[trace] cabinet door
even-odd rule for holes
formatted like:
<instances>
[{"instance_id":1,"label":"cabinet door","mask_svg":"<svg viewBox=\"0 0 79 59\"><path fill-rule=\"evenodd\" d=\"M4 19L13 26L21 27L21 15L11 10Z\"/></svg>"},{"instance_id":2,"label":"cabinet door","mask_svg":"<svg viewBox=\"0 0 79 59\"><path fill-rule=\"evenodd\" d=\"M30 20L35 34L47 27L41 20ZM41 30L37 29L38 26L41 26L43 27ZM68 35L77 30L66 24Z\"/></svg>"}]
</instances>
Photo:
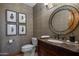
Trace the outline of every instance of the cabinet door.
<instances>
[{"instance_id":1,"label":"cabinet door","mask_svg":"<svg viewBox=\"0 0 79 59\"><path fill-rule=\"evenodd\" d=\"M40 46L38 46L38 55L41 56L45 56L47 54L45 50L43 50L45 49Z\"/></svg>"}]
</instances>

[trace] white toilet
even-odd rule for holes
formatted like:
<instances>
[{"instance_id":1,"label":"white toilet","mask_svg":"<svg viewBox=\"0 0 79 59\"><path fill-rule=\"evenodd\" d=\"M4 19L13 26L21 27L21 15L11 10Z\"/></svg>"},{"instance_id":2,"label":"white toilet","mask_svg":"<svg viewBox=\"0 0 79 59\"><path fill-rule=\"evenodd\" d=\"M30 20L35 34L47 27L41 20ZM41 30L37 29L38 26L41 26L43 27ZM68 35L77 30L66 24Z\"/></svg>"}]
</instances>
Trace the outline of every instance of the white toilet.
<instances>
[{"instance_id":1,"label":"white toilet","mask_svg":"<svg viewBox=\"0 0 79 59\"><path fill-rule=\"evenodd\" d=\"M22 46L21 50L24 54L24 56L34 56L35 54L35 52L37 44L37 38L33 37L32 40L32 44L29 44Z\"/></svg>"}]
</instances>

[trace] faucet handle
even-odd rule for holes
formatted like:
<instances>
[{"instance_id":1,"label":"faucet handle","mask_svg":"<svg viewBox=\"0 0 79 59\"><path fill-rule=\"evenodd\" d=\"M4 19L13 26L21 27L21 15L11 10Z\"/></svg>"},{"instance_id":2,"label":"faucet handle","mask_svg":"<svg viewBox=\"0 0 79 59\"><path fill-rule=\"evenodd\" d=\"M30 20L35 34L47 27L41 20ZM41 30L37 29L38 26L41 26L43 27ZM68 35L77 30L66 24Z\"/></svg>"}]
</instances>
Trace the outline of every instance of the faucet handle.
<instances>
[{"instance_id":1,"label":"faucet handle","mask_svg":"<svg viewBox=\"0 0 79 59\"><path fill-rule=\"evenodd\" d=\"M65 40L66 37L62 37L62 40Z\"/></svg>"}]
</instances>

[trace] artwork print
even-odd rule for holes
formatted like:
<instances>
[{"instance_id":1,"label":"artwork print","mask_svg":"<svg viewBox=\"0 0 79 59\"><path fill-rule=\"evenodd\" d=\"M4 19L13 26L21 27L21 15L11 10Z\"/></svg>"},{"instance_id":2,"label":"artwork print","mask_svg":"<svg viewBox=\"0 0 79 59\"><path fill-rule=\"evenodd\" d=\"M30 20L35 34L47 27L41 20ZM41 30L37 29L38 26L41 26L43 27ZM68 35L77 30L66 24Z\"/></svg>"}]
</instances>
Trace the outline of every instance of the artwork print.
<instances>
[{"instance_id":1,"label":"artwork print","mask_svg":"<svg viewBox=\"0 0 79 59\"><path fill-rule=\"evenodd\" d=\"M26 23L26 15L24 14L19 13L19 23Z\"/></svg>"},{"instance_id":2,"label":"artwork print","mask_svg":"<svg viewBox=\"0 0 79 59\"><path fill-rule=\"evenodd\" d=\"M26 29L25 25L19 25L19 34L26 34Z\"/></svg>"},{"instance_id":3,"label":"artwork print","mask_svg":"<svg viewBox=\"0 0 79 59\"><path fill-rule=\"evenodd\" d=\"M7 35L16 35L16 25L14 24L7 24Z\"/></svg>"},{"instance_id":4,"label":"artwork print","mask_svg":"<svg viewBox=\"0 0 79 59\"><path fill-rule=\"evenodd\" d=\"M16 22L16 12L7 10L7 22Z\"/></svg>"}]
</instances>

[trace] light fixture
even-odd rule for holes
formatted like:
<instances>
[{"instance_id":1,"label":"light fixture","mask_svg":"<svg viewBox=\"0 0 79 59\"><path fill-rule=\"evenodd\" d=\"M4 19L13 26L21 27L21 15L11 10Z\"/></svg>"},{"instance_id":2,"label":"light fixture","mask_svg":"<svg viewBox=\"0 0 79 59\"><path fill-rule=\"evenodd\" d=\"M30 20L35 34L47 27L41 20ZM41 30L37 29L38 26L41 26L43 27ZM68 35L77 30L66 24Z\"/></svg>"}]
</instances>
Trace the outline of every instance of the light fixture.
<instances>
[{"instance_id":1,"label":"light fixture","mask_svg":"<svg viewBox=\"0 0 79 59\"><path fill-rule=\"evenodd\" d=\"M43 4L47 7L46 8L50 9L50 8L54 7L53 3L45 3Z\"/></svg>"},{"instance_id":2,"label":"light fixture","mask_svg":"<svg viewBox=\"0 0 79 59\"><path fill-rule=\"evenodd\" d=\"M49 9L54 7L54 4L52 3L48 3L48 7Z\"/></svg>"},{"instance_id":3,"label":"light fixture","mask_svg":"<svg viewBox=\"0 0 79 59\"><path fill-rule=\"evenodd\" d=\"M44 5L48 5L48 3L44 3Z\"/></svg>"}]
</instances>

